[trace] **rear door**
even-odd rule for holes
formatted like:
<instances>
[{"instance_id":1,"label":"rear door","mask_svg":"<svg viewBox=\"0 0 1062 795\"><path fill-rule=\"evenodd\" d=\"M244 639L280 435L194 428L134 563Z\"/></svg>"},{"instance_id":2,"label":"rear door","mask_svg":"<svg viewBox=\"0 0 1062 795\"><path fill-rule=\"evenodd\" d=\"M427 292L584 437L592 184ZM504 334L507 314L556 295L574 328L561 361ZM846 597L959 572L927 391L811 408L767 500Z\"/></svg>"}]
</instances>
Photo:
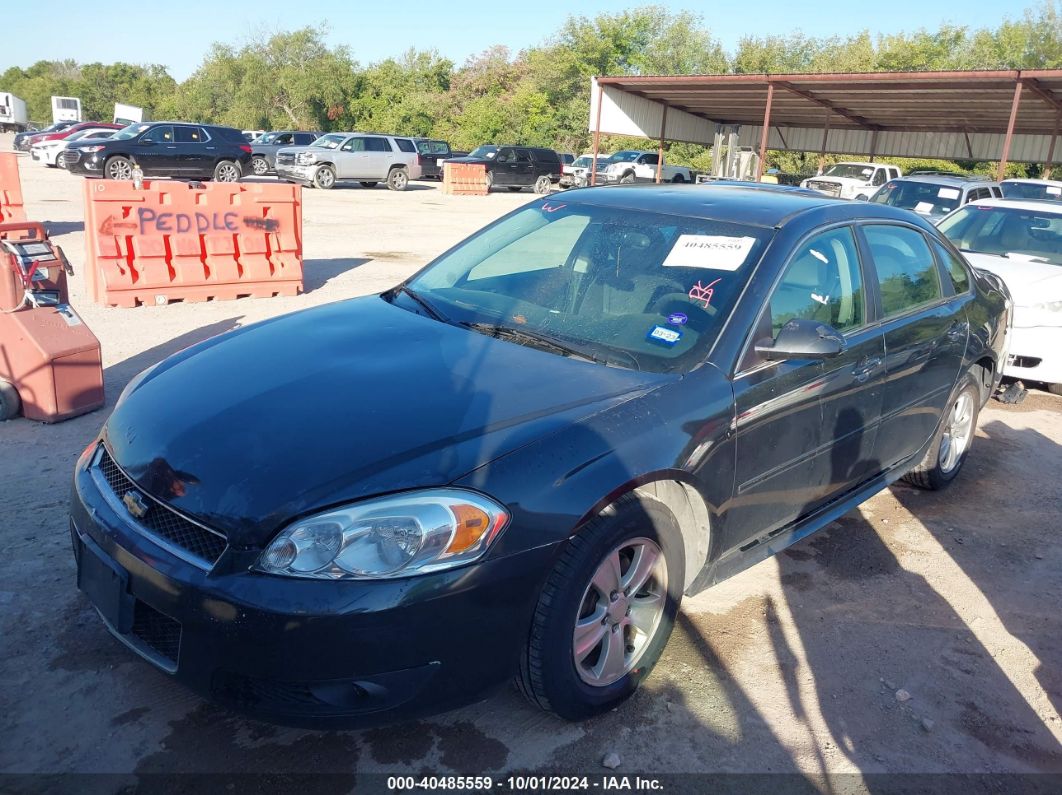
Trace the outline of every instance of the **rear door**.
<instances>
[{"instance_id":1,"label":"rear door","mask_svg":"<svg viewBox=\"0 0 1062 795\"><path fill-rule=\"evenodd\" d=\"M736 494L726 514L723 544L728 550L787 526L874 475L880 468L873 455L884 390L884 341L868 299L860 253L853 227L844 224L814 232L797 246L760 317L734 380L736 407ZM827 360L801 359L769 363L753 350L758 341L774 339L784 324L794 318L815 320L832 326L844 335L848 346L841 355Z\"/></svg>"},{"instance_id":2,"label":"rear door","mask_svg":"<svg viewBox=\"0 0 1062 795\"><path fill-rule=\"evenodd\" d=\"M174 140L177 146L177 155L181 174L203 174L212 173L213 169L216 150L216 146L212 146L208 149L210 143L206 140L208 136L201 128L189 125L174 125Z\"/></svg>"},{"instance_id":3,"label":"rear door","mask_svg":"<svg viewBox=\"0 0 1062 795\"><path fill-rule=\"evenodd\" d=\"M159 125L148 130L141 137L131 153L146 175L166 175L183 173L179 155L178 146L174 139L174 128L169 125Z\"/></svg>"},{"instance_id":4,"label":"rear door","mask_svg":"<svg viewBox=\"0 0 1062 795\"><path fill-rule=\"evenodd\" d=\"M865 223L860 228L862 245L873 267L875 278L867 280L874 288L877 309L882 319L885 348L886 384L876 454L886 469L915 455L933 435L955 383L964 357L969 330L964 307L966 297L955 295L950 280L942 280L940 269L924 232L912 226L890 223Z\"/></svg>"}]
</instances>

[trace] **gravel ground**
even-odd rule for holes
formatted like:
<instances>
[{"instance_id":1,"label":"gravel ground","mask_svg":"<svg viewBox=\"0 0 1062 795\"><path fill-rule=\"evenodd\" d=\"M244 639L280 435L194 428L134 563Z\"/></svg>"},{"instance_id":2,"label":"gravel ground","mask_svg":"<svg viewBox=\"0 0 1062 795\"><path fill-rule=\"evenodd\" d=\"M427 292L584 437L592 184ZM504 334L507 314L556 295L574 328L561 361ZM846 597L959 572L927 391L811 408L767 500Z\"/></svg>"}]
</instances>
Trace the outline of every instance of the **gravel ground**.
<instances>
[{"instance_id":1,"label":"gravel ground","mask_svg":"<svg viewBox=\"0 0 1062 795\"><path fill-rule=\"evenodd\" d=\"M355 188L304 192L305 296L122 309L99 308L85 301L80 268L84 258L80 179L19 157L28 217L45 221L75 266L72 302L102 342L108 407L53 427L18 419L0 425L0 682L0 770L7 774L108 773L102 778L1 778L0 790L111 791L153 781L152 789L195 787L151 778L158 773L264 773L273 788L290 788L314 773L365 777L375 773L477 773L498 777L516 771L592 774L596 789L606 754L618 755L616 774L789 773L785 779L739 779L738 790L769 791L788 781L816 790L884 791L900 779L879 774L973 773L963 791L1014 791L1014 773L1062 773L1062 551L1057 543L1062 507L1062 399L1039 391L1017 408L992 403L983 411L973 452L959 481L942 495L894 486L803 543L686 602L661 664L640 693L615 712L582 724L565 724L536 711L507 689L474 706L424 721L367 731L317 732L272 727L235 716L189 694L112 639L76 588L66 520L69 479L75 459L100 426L121 389L136 372L191 343L244 324L305 307L386 288L481 225L530 199L529 193L449 198L432 183L414 184L407 193ZM354 778L317 780L320 789L350 791ZM241 778L220 791L250 790ZM0 151L10 150L10 136L0 136Z\"/></svg>"}]
</instances>

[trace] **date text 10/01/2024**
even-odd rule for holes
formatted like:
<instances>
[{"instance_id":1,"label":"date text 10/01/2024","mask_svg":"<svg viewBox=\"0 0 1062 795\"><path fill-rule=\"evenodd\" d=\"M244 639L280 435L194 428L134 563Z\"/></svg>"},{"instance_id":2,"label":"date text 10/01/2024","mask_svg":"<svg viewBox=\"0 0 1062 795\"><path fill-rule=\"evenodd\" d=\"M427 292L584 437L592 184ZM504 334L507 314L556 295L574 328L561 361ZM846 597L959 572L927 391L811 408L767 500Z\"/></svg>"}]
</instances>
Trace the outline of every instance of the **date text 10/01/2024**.
<instances>
[{"instance_id":1,"label":"date text 10/01/2024","mask_svg":"<svg viewBox=\"0 0 1062 795\"><path fill-rule=\"evenodd\" d=\"M663 783L651 777L616 775L607 775L598 777L580 776L555 776L518 775L496 780L488 776L388 776L387 787L389 791L491 791L496 789L500 791L536 791L658 791L663 790Z\"/></svg>"}]
</instances>

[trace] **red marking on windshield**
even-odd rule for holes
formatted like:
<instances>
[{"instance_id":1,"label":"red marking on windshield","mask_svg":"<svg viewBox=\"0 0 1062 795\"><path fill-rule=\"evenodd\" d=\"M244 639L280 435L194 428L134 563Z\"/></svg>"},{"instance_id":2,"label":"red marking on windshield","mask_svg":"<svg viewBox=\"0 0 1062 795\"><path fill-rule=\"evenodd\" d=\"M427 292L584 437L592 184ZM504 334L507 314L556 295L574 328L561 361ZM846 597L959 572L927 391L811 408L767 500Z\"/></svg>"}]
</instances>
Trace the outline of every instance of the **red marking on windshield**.
<instances>
[{"instance_id":1,"label":"red marking on windshield","mask_svg":"<svg viewBox=\"0 0 1062 795\"><path fill-rule=\"evenodd\" d=\"M698 302L703 302L703 306L707 309L709 306L714 292L713 288L717 283L721 281L721 277L715 280L708 285L704 286L699 279L695 286L690 289L689 296L692 301Z\"/></svg>"}]
</instances>

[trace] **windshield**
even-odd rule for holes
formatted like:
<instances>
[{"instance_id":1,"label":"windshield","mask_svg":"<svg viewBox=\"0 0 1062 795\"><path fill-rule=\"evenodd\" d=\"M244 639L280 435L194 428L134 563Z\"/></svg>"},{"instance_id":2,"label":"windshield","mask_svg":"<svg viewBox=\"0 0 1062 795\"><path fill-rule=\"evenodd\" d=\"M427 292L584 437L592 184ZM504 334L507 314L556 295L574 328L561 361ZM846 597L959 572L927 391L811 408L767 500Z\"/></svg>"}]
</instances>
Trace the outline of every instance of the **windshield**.
<instances>
[{"instance_id":1,"label":"windshield","mask_svg":"<svg viewBox=\"0 0 1062 795\"><path fill-rule=\"evenodd\" d=\"M259 136L252 141L252 143L259 144L270 144L279 136L284 133L278 132L268 132Z\"/></svg>"},{"instance_id":2,"label":"windshield","mask_svg":"<svg viewBox=\"0 0 1062 795\"><path fill-rule=\"evenodd\" d=\"M128 140L134 138L152 126L146 123L135 123L125 127L118 131L111 137L118 140Z\"/></svg>"},{"instance_id":3,"label":"windshield","mask_svg":"<svg viewBox=\"0 0 1062 795\"><path fill-rule=\"evenodd\" d=\"M83 138L91 132L90 130L83 130L71 134L60 141L63 143L75 141Z\"/></svg>"},{"instance_id":4,"label":"windshield","mask_svg":"<svg viewBox=\"0 0 1062 795\"><path fill-rule=\"evenodd\" d=\"M499 147L492 145L483 145L473 150L468 156L472 158L476 158L493 159L497 153Z\"/></svg>"},{"instance_id":5,"label":"windshield","mask_svg":"<svg viewBox=\"0 0 1062 795\"><path fill-rule=\"evenodd\" d=\"M932 217L938 217L948 214L959 206L961 201L961 189L937 183L906 181L901 180L887 183L871 198L871 202L884 204L914 211L920 214Z\"/></svg>"},{"instance_id":6,"label":"windshield","mask_svg":"<svg viewBox=\"0 0 1062 795\"><path fill-rule=\"evenodd\" d=\"M718 335L733 304L760 257L772 233L759 227L644 212L546 201L513 212L451 250L411 279L407 286L450 322L504 330L515 336L544 339L601 362L631 369L662 372L685 371L700 363Z\"/></svg>"},{"instance_id":7,"label":"windshield","mask_svg":"<svg viewBox=\"0 0 1062 795\"><path fill-rule=\"evenodd\" d=\"M874 173L874 167L857 164L842 164L831 165L822 176L846 178L865 181L870 179Z\"/></svg>"},{"instance_id":8,"label":"windshield","mask_svg":"<svg viewBox=\"0 0 1062 795\"><path fill-rule=\"evenodd\" d=\"M593 159L592 156L581 156L572 163L573 167L582 168L589 168Z\"/></svg>"},{"instance_id":9,"label":"windshield","mask_svg":"<svg viewBox=\"0 0 1062 795\"><path fill-rule=\"evenodd\" d=\"M321 148L331 150L337 149L349 136L342 134L326 134L315 140L309 147Z\"/></svg>"},{"instance_id":10,"label":"windshield","mask_svg":"<svg viewBox=\"0 0 1062 795\"><path fill-rule=\"evenodd\" d=\"M624 150L615 153L602 162L606 164L610 163L631 162L637 159L642 154L640 151L632 150Z\"/></svg>"},{"instance_id":11,"label":"windshield","mask_svg":"<svg viewBox=\"0 0 1062 795\"><path fill-rule=\"evenodd\" d=\"M938 227L961 251L1003 256L1013 259L1026 259L1062 265L1062 212L1048 212L1009 207L973 204L965 206L941 222Z\"/></svg>"},{"instance_id":12,"label":"windshield","mask_svg":"<svg viewBox=\"0 0 1062 795\"><path fill-rule=\"evenodd\" d=\"M1005 181L1001 183L1004 199L1026 199L1041 200L1062 201L1062 183L1054 183L1013 182Z\"/></svg>"}]
</instances>

